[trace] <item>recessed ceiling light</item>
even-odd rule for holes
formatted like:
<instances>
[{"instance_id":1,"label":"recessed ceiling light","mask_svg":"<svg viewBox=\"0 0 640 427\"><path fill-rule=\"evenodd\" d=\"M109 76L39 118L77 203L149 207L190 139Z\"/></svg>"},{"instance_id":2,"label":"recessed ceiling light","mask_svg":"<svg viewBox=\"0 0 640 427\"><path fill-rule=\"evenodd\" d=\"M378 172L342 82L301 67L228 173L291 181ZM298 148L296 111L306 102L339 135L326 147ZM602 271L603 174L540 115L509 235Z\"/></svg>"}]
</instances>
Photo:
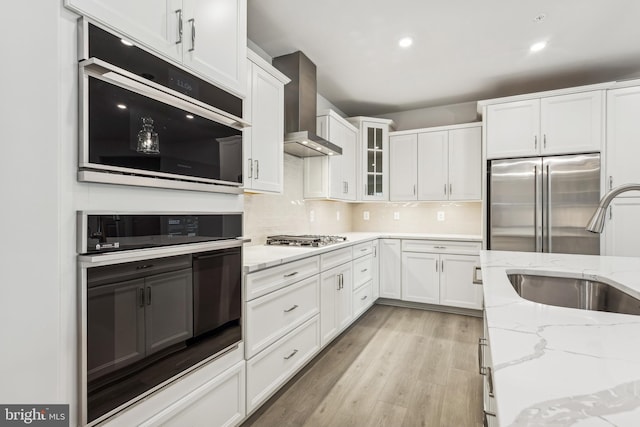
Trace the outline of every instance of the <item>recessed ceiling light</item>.
<instances>
[{"instance_id":1,"label":"recessed ceiling light","mask_svg":"<svg viewBox=\"0 0 640 427\"><path fill-rule=\"evenodd\" d=\"M537 52L543 50L546 46L546 42L542 41L540 42L538 42L532 45L531 44L530 51L533 52Z\"/></svg>"},{"instance_id":2,"label":"recessed ceiling light","mask_svg":"<svg viewBox=\"0 0 640 427\"><path fill-rule=\"evenodd\" d=\"M127 46L133 46L133 43L125 39L121 39L121 43Z\"/></svg>"},{"instance_id":3,"label":"recessed ceiling light","mask_svg":"<svg viewBox=\"0 0 640 427\"><path fill-rule=\"evenodd\" d=\"M537 23L539 23L545 20L546 18L546 14L544 13L542 13L534 17L533 21Z\"/></svg>"},{"instance_id":4,"label":"recessed ceiling light","mask_svg":"<svg viewBox=\"0 0 640 427\"><path fill-rule=\"evenodd\" d=\"M124 104L117 104L117 107L120 109L125 109L128 107Z\"/></svg>"},{"instance_id":5,"label":"recessed ceiling light","mask_svg":"<svg viewBox=\"0 0 640 427\"><path fill-rule=\"evenodd\" d=\"M398 43L399 46L403 48L407 48L411 46L413 43L413 39L410 37L405 37L401 39L400 39Z\"/></svg>"},{"instance_id":6,"label":"recessed ceiling light","mask_svg":"<svg viewBox=\"0 0 640 427\"><path fill-rule=\"evenodd\" d=\"M194 117L193 115L189 114L188 115L187 113L186 118L191 119L195 118Z\"/></svg>"}]
</instances>

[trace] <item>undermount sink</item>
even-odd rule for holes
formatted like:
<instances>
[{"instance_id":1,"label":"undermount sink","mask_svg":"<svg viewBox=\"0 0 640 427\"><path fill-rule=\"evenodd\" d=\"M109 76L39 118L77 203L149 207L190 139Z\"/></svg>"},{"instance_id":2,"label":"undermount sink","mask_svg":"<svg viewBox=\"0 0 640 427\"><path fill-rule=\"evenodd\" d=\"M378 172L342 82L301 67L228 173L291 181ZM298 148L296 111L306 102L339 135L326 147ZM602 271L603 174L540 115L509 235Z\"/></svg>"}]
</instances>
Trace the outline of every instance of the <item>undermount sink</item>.
<instances>
[{"instance_id":1,"label":"undermount sink","mask_svg":"<svg viewBox=\"0 0 640 427\"><path fill-rule=\"evenodd\" d=\"M640 300L629 295L606 283L579 278L571 278L526 274L507 274L508 278L516 292L523 298L538 303L562 307L627 314L640 315Z\"/></svg>"}]
</instances>

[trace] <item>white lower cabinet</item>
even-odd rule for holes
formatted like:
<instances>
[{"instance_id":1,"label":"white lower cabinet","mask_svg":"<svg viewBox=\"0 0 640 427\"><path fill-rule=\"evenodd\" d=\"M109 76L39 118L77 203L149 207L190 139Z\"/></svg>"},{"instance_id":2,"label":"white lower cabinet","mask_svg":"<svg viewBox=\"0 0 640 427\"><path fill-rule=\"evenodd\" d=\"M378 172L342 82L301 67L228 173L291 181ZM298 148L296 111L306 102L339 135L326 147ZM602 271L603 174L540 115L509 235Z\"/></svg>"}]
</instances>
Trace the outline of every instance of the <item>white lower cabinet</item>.
<instances>
[{"instance_id":1,"label":"white lower cabinet","mask_svg":"<svg viewBox=\"0 0 640 427\"><path fill-rule=\"evenodd\" d=\"M146 427L158 426L169 427L207 427L216 426L225 427L238 425L245 415L245 362L242 361L215 378L207 382L194 391L140 425Z\"/></svg>"},{"instance_id":2,"label":"white lower cabinet","mask_svg":"<svg viewBox=\"0 0 640 427\"><path fill-rule=\"evenodd\" d=\"M267 399L316 354L320 348L320 321L318 315L314 317L286 335L263 351L254 357L247 361L247 413L251 412Z\"/></svg>"},{"instance_id":3,"label":"white lower cabinet","mask_svg":"<svg viewBox=\"0 0 640 427\"><path fill-rule=\"evenodd\" d=\"M496 412L496 403L493 382L493 365L491 355L489 337L486 318L486 313L483 319L483 337L480 338L478 343L479 369L481 375L483 375L483 408L484 426L489 427L499 427L499 424Z\"/></svg>"},{"instance_id":4,"label":"white lower cabinet","mask_svg":"<svg viewBox=\"0 0 640 427\"><path fill-rule=\"evenodd\" d=\"M379 298L401 299L401 240L397 239L379 239Z\"/></svg>"},{"instance_id":5,"label":"white lower cabinet","mask_svg":"<svg viewBox=\"0 0 640 427\"><path fill-rule=\"evenodd\" d=\"M238 347L227 352L180 378L101 424L106 427L153 426L164 426L225 427L238 425L245 417L246 376L243 346L241 342Z\"/></svg>"},{"instance_id":6,"label":"white lower cabinet","mask_svg":"<svg viewBox=\"0 0 640 427\"><path fill-rule=\"evenodd\" d=\"M321 273L320 296L321 318L321 343L323 347L327 344L345 328L350 324L353 318L352 305L353 275L352 263L349 262Z\"/></svg>"},{"instance_id":7,"label":"white lower cabinet","mask_svg":"<svg viewBox=\"0 0 640 427\"><path fill-rule=\"evenodd\" d=\"M295 284L248 302L246 306L246 315L245 345L247 358L251 358L284 335L319 313L320 304L319 292L320 278L317 274Z\"/></svg>"},{"instance_id":8,"label":"white lower cabinet","mask_svg":"<svg viewBox=\"0 0 640 427\"><path fill-rule=\"evenodd\" d=\"M380 281L379 270L380 272L379 259L380 261L379 252L379 240L374 240L372 247L373 252L372 269L373 267L372 276L372 298L374 302L379 298L380 294L380 287L379 285Z\"/></svg>"},{"instance_id":9,"label":"white lower cabinet","mask_svg":"<svg viewBox=\"0 0 640 427\"><path fill-rule=\"evenodd\" d=\"M479 265L480 261L478 256L447 254L440 256L441 263L440 274L440 304L450 306L473 309L482 309L482 303L483 299L481 286L473 284L473 276L475 268Z\"/></svg>"},{"instance_id":10,"label":"white lower cabinet","mask_svg":"<svg viewBox=\"0 0 640 427\"><path fill-rule=\"evenodd\" d=\"M372 282L370 281L365 284L361 286L353 291L353 317L357 318L369 308L373 304L374 300L372 294Z\"/></svg>"},{"instance_id":11,"label":"white lower cabinet","mask_svg":"<svg viewBox=\"0 0 640 427\"><path fill-rule=\"evenodd\" d=\"M402 252L402 300L407 301L435 304L440 302L439 289L439 255L430 253L406 252Z\"/></svg>"}]
</instances>

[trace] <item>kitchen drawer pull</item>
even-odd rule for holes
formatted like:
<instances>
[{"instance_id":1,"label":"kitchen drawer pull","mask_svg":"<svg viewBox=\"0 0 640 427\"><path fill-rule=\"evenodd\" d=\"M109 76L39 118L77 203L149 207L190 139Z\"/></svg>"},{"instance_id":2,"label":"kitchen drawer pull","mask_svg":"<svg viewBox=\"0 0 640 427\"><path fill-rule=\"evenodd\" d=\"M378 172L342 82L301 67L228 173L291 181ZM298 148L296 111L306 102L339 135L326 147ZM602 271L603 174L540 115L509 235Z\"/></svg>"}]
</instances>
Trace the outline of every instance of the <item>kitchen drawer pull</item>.
<instances>
[{"instance_id":1,"label":"kitchen drawer pull","mask_svg":"<svg viewBox=\"0 0 640 427\"><path fill-rule=\"evenodd\" d=\"M363 248L359 250L362 252L368 251L368 248Z\"/></svg>"},{"instance_id":2,"label":"kitchen drawer pull","mask_svg":"<svg viewBox=\"0 0 640 427\"><path fill-rule=\"evenodd\" d=\"M297 349L294 349L292 353L287 356L284 357L285 360L287 360L293 357L298 351Z\"/></svg>"},{"instance_id":3,"label":"kitchen drawer pull","mask_svg":"<svg viewBox=\"0 0 640 427\"><path fill-rule=\"evenodd\" d=\"M291 312L292 311L299 307L298 305L293 305L291 308L287 309L284 310L285 313Z\"/></svg>"},{"instance_id":4,"label":"kitchen drawer pull","mask_svg":"<svg viewBox=\"0 0 640 427\"><path fill-rule=\"evenodd\" d=\"M493 380L492 370L491 367L486 367L488 382L489 389L488 393L489 397L495 397L494 393Z\"/></svg>"},{"instance_id":5,"label":"kitchen drawer pull","mask_svg":"<svg viewBox=\"0 0 640 427\"><path fill-rule=\"evenodd\" d=\"M487 346L486 342L486 338L481 337L478 341L478 356L479 374L482 375L486 375L486 368L484 365L484 356L483 347Z\"/></svg>"},{"instance_id":6,"label":"kitchen drawer pull","mask_svg":"<svg viewBox=\"0 0 640 427\"><path fill-rule=\"evenodd\" d=\"M366 300L368 296L366 295L362 297L361 298L362 301Z\"/></svg>"},{"instance_id":7,"label":"kitchen drawer pull","mask_svg":"<svg viewBox=\"0 0 640 427\"><path fill-rule=\"evenodd\" d=\"M363 270L362 268L361 273L363 273L367 271L369 270L366 268L364 269Z\"/></svg>"},{"instance_id":8,"label":"kitchen drawer pull","mask_svg":"<svg viewBox=\"0 0 640 427\"><path fill-rule=\"evenodd\" d=\"M493 417L497 417L498 416L494 413L483 411L483 427L489 427L489 423L487 417L489 416Z\"/></svg>"},{"instance_id":9,"label":"kitchen drawer pull","mask_svg":"<svg viewBox=\"0 0 640 427\"><path fill-rule=\"evenodd\" d=\"M448 247L444 246L434 246L435 249L445 249Z\"/></svg>"},{"instance_id":10,"label":"kitchen drawer pull","mask_svg":"<svg viewBox=\"0 0 640 427\"><path fill-rule=\"evenodd\" d=\"M283 276L286 278L291 277L296 275L300 272L296 271L288 274L286 274Z\"/></svg>"}]
</instances>

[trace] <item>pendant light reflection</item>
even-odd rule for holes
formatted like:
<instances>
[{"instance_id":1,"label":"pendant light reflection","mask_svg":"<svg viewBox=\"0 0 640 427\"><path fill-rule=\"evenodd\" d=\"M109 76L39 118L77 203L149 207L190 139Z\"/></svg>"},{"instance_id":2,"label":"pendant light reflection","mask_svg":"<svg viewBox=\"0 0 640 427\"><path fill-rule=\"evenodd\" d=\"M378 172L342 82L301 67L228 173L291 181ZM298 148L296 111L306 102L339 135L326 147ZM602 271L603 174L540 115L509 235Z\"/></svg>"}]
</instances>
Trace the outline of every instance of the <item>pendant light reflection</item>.
<instances>
[{"instance_id":1,"label":"pendant light reflection","mask_svg":"<svg viewBox=\"0 0 640 427\"><path fill-rule=\"evenodd\" d=\"M148 154L160 154L159 147L159 138L158 133L154 131L153 124L153 119L150 117L142 117L142 129L138 133L138 138L137 147L136 151L141 153Z\"/></svg>"}]
</instances>

